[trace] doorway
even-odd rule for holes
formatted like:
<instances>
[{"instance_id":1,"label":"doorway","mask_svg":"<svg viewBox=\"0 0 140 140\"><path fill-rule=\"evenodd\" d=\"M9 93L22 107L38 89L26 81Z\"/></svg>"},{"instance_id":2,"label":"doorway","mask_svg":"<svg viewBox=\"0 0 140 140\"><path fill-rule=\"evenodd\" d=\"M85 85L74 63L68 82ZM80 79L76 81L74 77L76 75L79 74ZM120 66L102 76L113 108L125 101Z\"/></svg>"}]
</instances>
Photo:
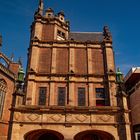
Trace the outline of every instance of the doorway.
<instances>
[{"instance_id":1,"label":"doorway","mask_svg":"<svg viewBox=\"0 0 140 140\"><path fill-rule=\"evenodd\" d=\"M25 133L24 140L63 140L64 138L64 136L58 132L56 131L50 130L46 130L42 129L44 130L36 130L29 132L26 134Z\"/></svg>"},{"instance_id":2,"label":"doorway","mask_svg":"<svg viewBox=\"0 0 140 140\"><path fill-rule=\"evenodd\" d=\"M115 140L113 136L110 134L104 131L94 130L87 130L89 131L84 131L77 134L74 138L74 140Z\"/></svg>"}]
</instances>

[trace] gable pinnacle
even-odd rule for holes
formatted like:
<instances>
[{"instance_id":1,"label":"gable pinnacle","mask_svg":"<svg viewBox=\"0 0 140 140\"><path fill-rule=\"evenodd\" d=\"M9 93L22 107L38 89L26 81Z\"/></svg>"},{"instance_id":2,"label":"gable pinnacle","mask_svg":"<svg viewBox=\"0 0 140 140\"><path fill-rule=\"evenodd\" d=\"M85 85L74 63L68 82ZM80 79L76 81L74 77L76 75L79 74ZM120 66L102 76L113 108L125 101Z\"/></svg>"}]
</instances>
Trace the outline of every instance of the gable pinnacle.
<instances>
[{"instance_id":1,"label":"gable pinnacle","mask_svg":"<svg viewBox=\"0 0 140 140\"><path fill-rule=\"evenodd\" d=\"M38 14L43 15L43 13L44 5L43 0L39 0L39 1Z\"/></svg>"},{"instance_id":2,"label":"gable pinnacle","mask_svg":"<svg viewBox=\"0 0 140 140\"><path fill-rule=\"evenodd\" d=\"M2 45L2 36L0 34L0 48Z\"/></svg>"}]
</instances>

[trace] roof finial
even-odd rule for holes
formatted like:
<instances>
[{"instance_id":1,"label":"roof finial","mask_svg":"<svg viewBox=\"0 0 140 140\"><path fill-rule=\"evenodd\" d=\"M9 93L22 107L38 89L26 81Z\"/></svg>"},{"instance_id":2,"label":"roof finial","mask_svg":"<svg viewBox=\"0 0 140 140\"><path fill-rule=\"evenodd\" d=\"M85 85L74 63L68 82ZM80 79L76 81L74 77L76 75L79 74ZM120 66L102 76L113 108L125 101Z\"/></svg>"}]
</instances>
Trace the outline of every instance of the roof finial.
<instances>
[{"instance_id":1,"label":"roof finial","mask_svg":"<svg viewBox=\"0 0 140 140\"><path fill-rule=\"evenodd\" d=\"M38 12L40 15L44 15L43 14L44 5L43 0L39 0L39 3Z\"/></svg>"},{"instance_id":2,"label":"roof finial","mask_svg":"<svg viewBox=\"0 0 140 140\"><path fill-rule=\"evenodd\" d=\"M36 17L37 16L43 16L43 11L44 7L43 0L39 0L39 5L37 10L36 11L34 16Z\"/></svg>"},{"instance_id":3,"label":"roof finial","mask_svg":"<svg viewBox=\"0 0 140 140\"><path fill-rule=\"evenodd\" d=\"M22 68L22 59L23 58L19 57L18 63Z\"/></svg>"},{"instance_id":4,"label":"roof finial","mask_svg":"<svg viewBox=\"0 0 140 140\"><path fill-rule=\"evenodd\" d=\"M10 59L11 57L11 61L15 60L14 59L14 53L12 52Z\"/></svg>"},{"instance_id":5,"label":"roof finial","mask_svg":"<svg viewBox=\"0 0 140 140\"><path fill-rule=\"evenodd\" d=\"M1 52L2 42L2 36L0 34L0 50Z\"/></svg>"},{"instance_id":6,"label":"roof finial","mask_svg":"<svg viewBox=\"0 0 140 140\"><path fill-rule=\"evenodd\" d=\"M103 30L104 40L111 41L112 41L112 36L109 30L108 26L104 26Z\"/></svg>"}]
</instances>

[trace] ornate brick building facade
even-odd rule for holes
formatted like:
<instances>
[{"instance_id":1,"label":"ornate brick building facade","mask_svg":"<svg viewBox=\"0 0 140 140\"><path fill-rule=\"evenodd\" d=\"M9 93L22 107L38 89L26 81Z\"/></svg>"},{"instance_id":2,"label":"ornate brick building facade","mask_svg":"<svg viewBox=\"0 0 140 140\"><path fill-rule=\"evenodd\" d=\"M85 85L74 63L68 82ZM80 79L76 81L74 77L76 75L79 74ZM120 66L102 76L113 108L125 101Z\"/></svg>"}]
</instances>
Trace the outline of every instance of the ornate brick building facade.
<instances>
[{"instance_id":1,"label":"ornate brick building facade","mask_svg":"<svg viewBox=\"0 0 140 140\"><path fill-rule=\"evenodd\" d=\"M131 140L130 128L130 124L128 115L129 111L127 107L126 99L118 90L118 85L116 82L116 75L114 61L114 57L112 45L112 36L107 26L103 27L103 32L70 32L69 22L65 20L64 12L59 12L56 16L51 8L47 9L44 15L43 2L44 1L40 0L38 9L35 13L33 22L31 28L31 36L28 57L27 71L25 83L25 96L22 104L17 104L17 99L19 98L19 94L15 94L14 100L16 105L11 107L11 114L12 118L10 121L9 133L8 140L42 140L46 139L51 140Z\"/></svg>"},{"instance_id":2,"label":"ornate brick building facade","mask_svg":"<svg viewBox=\"0 0 140 140\"><path fill-rule=\"evenodd\" d=\"M6 56L2 53L0 51L0 140L7 140L8 132L9 123L10 117L10 110L12 102L12 96L15 90L15 84L19 68L19 64L12 61Z\"/></svg>"},{"instance_id":3,"label":"ornate brick building facade","mask_svg":"<svg viewBox=\"0 0 140 140\"><path fill-rule=\"evenodd\" d=\"M125 78L125 84L126 88L129 101L129 106L131 110L131 119L132 123L133 137L135 140L139 140L140 138L140 67L133 67L128 73Z\"/></svg>"}]
</instances>

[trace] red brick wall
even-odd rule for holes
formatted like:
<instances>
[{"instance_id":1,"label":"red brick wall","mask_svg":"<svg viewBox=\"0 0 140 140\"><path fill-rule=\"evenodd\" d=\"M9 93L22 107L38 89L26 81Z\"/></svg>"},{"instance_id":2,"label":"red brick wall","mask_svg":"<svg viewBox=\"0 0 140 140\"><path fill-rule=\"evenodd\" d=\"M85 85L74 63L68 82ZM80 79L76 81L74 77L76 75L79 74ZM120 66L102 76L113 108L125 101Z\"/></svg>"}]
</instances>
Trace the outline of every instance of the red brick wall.
<instances>
[{"instance_id":1,"label":"red brick wall","mask_svg":"<svg viewBox=\"0 0 140 140\"><path fill-rule=\"evenodd\" d=\"M45 41L49 41L54 39L54 25L45 25L47 24L43 25L42 36L42 40Z\"/></svg>"},{"instance_id":2,"label":"red brick wall","mask_svg":"<svg viewBox=\"0 0 140 140\"><path fill-rule=\"evenodd\" d=\"M40 51L39 55L38 70L40 73L50 73L51 67L51 48L41 48Z\"/></svg>"},{"instance_id":3,"label":"red brick wall","mask_svg":"<svg viewBox=\"0 0 140 140\"><path fill-rule=\"evenodd\" d=\"M57 51L56 55L57 53L56 58L56 73L68 73L68 49L66 48L60 49L62 48L58 48Z\"/></svg>"},{"instance_id":4,"label":"red brick wall","mask_svg":"<svg viewBox=\"0 0 140 140\"><path fill-rule=\"evenodd\" d=\"M0 76L6 83L6 88L7 86L4 100L3 112L2 113L2 118L0 118L0 140L1 140L1 136L4 137L6 137L8 133L8 124L10 117L10 111L9 109L11 108L12 100L13 95L12 97L12 95L14 91L14 82L6 76L2 74L0 74ZM2 140L7 140L6 138Z\"/></svg>"},{"instance_id":5,"label":"red brick wall","mask_svg":"<svg viewBox=\"0 0 140 140\"><path fill-rule=\"evenodd\" d=\"M103 57L103 51L100 49L92 49L92 57L93 69L93 73L96 74L104 74L104 70Z\"/></svg>"},{"instance_id":6,"label":"red brick wall","mask_svg":"<svg viewBox=\"0 0 140 140\"><path fill-rule=\"evenodd\" d=\"M17 75L19 70L19 64L17 63L10 63L9 67L9 71L10 70L15 74Z\"/></svg>"},{"instance_id":7,"label":"red brick wall","mask_svg":"<svg viewBox=\"0 0 140 140\"><path fill-rule=\"evenodd\" d=\"M86 74L87 72L87 53L86 49L75 49L75 73L82 74Z\"/></svg>"}]
</instances>

